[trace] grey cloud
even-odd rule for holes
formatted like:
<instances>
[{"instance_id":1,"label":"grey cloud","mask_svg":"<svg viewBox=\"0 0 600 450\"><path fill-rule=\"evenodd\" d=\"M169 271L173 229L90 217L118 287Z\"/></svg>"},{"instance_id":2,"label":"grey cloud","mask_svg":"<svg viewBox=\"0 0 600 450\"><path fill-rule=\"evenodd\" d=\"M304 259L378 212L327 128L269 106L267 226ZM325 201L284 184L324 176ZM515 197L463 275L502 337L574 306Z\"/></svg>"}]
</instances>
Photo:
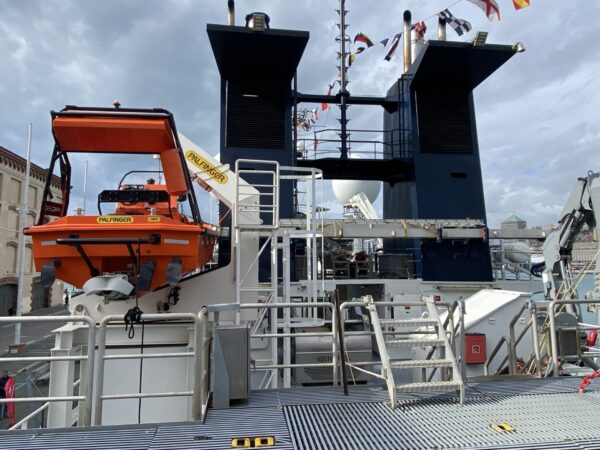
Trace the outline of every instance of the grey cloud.
<instances>
[{"instance_id":1,"label":"grey cloud","mask_svg":"<svg viewBox=\"0 0 600 450\"><path fill-rule=\"evenodd\" d=\"M219 77L205 31L206 22L225 23L225 1L105 0L100 2L39 0L21 1L0 0L0 63L3 69L0 75L0 144L24 155L27 123L34 122L33 160L45 167L52 147L49 111L70 104L107 106L118 97L124 106L168 108L174 113L180 130L212 153L219 150ZM502 22L490 24L478 8L464 1L451 9L456 16L470 20L475 30L490 30L489 43L525 42L527 52L516 56L476 90L475 97L487 209L490 223L495 226L510 213L520 214L532 224L553 223L576 178L590 169L597 169L595 155L600 143L600 132L595 119L599 102L600 44L598 40L600 3L592 2L534 2L531 7L516 13L509 2L502 1ZM310 30L311 38L299 69L299 87L302 92L323 93L336 75L335 12L337 1L240 0L236 1L238 25L246 12L263 10L269 13L274 27ZM400 2L389 0L365 2L347 0L349 35L362 31L376 41L400 31L403 8L412 8L414 21L431 15L453 2L437 0ZM383 61L384 49L379 46L360 54L350 71L351 93L382 95L400 74L402 61L400 53L390 62ZM375 108L350 108L351 127L382 129L381 111ZM116 160L108 166L100 160L90 157L96 181L89 191L117 182ZM81 172L74 179L74 204L81 201ZM337 125L337 108L331 108L326 125ZM435 20L428 22L428 37L435 38ZM73 157L73 164L82 167L82 157ZM460 40L472 39L472 33Z\"/></svg>"}]
</instances>

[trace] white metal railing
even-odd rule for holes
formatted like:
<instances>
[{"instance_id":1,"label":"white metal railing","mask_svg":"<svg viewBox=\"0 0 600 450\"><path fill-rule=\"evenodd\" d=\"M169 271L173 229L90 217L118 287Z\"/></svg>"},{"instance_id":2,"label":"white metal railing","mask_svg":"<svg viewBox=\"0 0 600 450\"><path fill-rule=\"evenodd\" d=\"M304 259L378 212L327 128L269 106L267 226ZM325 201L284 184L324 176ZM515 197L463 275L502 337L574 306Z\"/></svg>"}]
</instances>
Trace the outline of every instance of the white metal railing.
<instances>
[{"instance_id":1,"label":"white metal railing","mask_svg":"<svg viewBox=\"0 0 600 450\"><path fill-rule=\"evenodd\" d=\"M203 420L208 398L208 346L209 342L208 333L208 318L207 309L203 308L198 315L191 313L151 314L142 314L141 321L191 321L194 327L193 340L193 352L165 353L153 353L147 354L139 353L111 355L106 355L106 335L109 322L122 322L123 318L121 315L114 315L106 316L99 325L98 345L98 363L95 388L87 391L94 391L94 425L102 425L102 407L105 400L145 398L155 398L185 396L192 397L192 420ZM193 370L192 391L179 391L148 393L111 394L106 395L103 391L105 361L119 359L176 358L193 358Z\"/></svg>"},{"instance_id":2,"label":"white metal railing","mask_svg":"<svg viewBox=\"0 0 600 450\"><path fill-rule=\"evenodd\" d=\"M28 427L28 422L39 414L48 409L50 402L45 402L44 404L16 423L7 430L25 429L29 428Z\"/></svg>"},{"instance_id":3,"label":"white metal railing","mask_svg":"<svg viewBox=\"0 0 600 450\"><path fill-rule=\"evenodd\" d=\"M46 402L26 416L9 428L9 430L22 429L28 429L28 425L31 420L49 408L50 402ZM79 379L73 384L73 389L80 386L81 379ZM73 412L76 413L78 410L79 406L73 409ZM78 421L75 419L71 425L73 425ZM76 417L78 414L74 414Z\"/></svg>"},{"instance_id":4,"label":"white metal railing","mask_svg":"<svg viewBox=\"0 0 600 450\"><path fill-rule=\"evenodd\" d=\"M251 228L254 230L270 230L277 229L279 225L279 163L275 161L246 159L238 159L235 163L236 180L235 187L235 201L233 221L234 228ZM267 223L259 221L261 223L246 222L242 220L243 214L247 212L262 214L269 216L271 220ZM268 182L256 183L252 184L246 180L242 183L243 175L260 176L269 180ZM244 203L243 198L250 197L250 201ZM256 195L259 197L257 203L253 197ZM243 168L242 165L248 165L252 168ZM260 201L264 198L266 198L267 204ZM255 167L267 167L267 169L259 169ZM243 191L246 187L248 191Z\"/></svg>"},{"instance_id":5,"label":"white metal railing","mask_svg":"<svg viewBox=\"0 0 600 450\"><path fill-rule=\"evenodd\" d=\"M321 252L323 258L325 245L322 232L318 232L317 228L323 229L323 217L318 210L317 203L317 191L319 191L319 202L323 204L323 184L319 183L319 190L316 183L323 180L323 170L312 168L304 168L292 166L281 166L280 171L281 180L290 180L297 183L302 183L306 186L305 201L301 202L299 194L297 207L299 211L305 213L305 226L303 230L288 229L284 231L283 239L284 261L289 263L290 259L289 250L289 238L306 239L306 273L310 297L311 301L316 302L318 294L317 290L318 276L318 239L321 238ZM288 276L286 281L285 276L283 285L284 302L289 302L289 267L283 266ZM324 279L321 279L321 291L325 292Z\"/></svg>"},{"instance_id":6,"label":"white metal railing","mask_svg":"<svg viewBox=\"0 0 600 450\"><path fill-rule=\"evenodd\" d=\"M513 375L517 374L517 357L516 348L530 329L532 334L533 359L538 377L542 377L539 333L537 319L537 308L535 302L530 299L521 306L509 323L509 335L501 337L496 345L488 356L484 365L484 375L489 376L489 368L491 364L504 344L507 346L507 353L498 366L497 375L508 361L508 366L509 374ZM530 319L523 328L518 336L516 336L515 327L521 316L526 309L529 309L530 315Z\"/></svg>"},{"instance_id":7,"label":"white metal railing","mask_svg":"<svg viewBox=\"0 0 600 450\"><path fill-rule=\"evenodd\" d=\"M50 322L63 323L82 322L88 325L87 350L87 354L83 355L57 356L13 357L0 357L0 365L4 362L33 362L38 361L42 362L63 361L86 361L84 377L87 386L93 386L94 378L95 342L96 330L95 323L89 316L22 316L20 317L0 317L0 324L7 323L39 323ZM53 402L70 402L77 401L83 403L83 407L82 422L77 425L86 426L91 425L92 399L92 392L89 388L84 395L33 397L0 399L0 404L4 403Z\"/></svg>"}]
</instances>

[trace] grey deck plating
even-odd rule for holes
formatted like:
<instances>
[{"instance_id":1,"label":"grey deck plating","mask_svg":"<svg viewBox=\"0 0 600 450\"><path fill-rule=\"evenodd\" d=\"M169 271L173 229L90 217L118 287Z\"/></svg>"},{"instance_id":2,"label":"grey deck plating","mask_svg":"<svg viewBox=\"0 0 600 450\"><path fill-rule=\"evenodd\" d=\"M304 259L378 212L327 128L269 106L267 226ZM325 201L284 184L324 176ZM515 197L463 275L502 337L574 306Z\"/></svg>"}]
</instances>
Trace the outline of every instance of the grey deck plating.
<instances>
[{"instance_id":1,"label":"grey deck plating","mask_svg":"<svg viewBox=\"0 0 600 450\"><path fill-rule=\"evenodd\" d=\"M385 404L386 394L380 387L354 386L346 398L340 388L326 387L255 392L247 404L224 410L210 410L205 424L192 423L132 425L113 427L49 430L26 430L14 432L0 432L0 449L230 449L232 438L246 436L275 436L277 445L273 449L456 449L600 449L600 397L599 384L592 384L585 394L574 393L581 379L573 377L563 377L558 379L501 381L470 384L467 393L467 404L461 407L445 395L406 394L400 397L400 407L393 411ZM489 425L503 422L510 424L515 431L494 431Z\"/></svg>"}]
</instances>

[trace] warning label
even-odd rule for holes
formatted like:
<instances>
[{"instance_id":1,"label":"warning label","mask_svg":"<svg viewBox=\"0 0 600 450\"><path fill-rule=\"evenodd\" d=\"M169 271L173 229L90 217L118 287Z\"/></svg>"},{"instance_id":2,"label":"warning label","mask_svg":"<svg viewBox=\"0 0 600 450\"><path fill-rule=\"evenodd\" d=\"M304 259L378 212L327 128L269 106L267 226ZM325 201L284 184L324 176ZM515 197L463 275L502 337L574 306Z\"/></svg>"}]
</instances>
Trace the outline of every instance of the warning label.
<instances>
[{"instance_id":1,"label":"warning label","mask_svg":"<svg viewBox=\"0 0 600 450\"><path fill-rule=\"evenodd\" d=\"M97 223L102 224L130 224L134 222L134 218L131 216L101 216L97 217Z\"/></svg>"},{"instance_id":2,"label":"warning label","mask_svg":"<svg viewBox=\"0 0 600 450\"><path fill-rule=\"evenodd\" d=\"M201 156L192 150L190 150L185 153L185 158L195 165L197 167L216 181L221 184L226 184L228 180L228 176Z\"/></svg>"}]
</instances>

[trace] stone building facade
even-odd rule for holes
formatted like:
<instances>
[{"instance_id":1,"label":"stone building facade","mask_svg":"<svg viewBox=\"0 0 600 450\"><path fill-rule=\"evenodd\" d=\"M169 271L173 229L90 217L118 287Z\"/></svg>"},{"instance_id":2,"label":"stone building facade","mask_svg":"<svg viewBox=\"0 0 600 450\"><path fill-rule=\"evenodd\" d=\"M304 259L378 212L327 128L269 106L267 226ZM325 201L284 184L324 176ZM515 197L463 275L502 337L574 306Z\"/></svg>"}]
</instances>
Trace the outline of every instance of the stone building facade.
<instances>
[{"instance_id":1,"label":"stone building facade","mask_svg":"<svg viewBox=\"0 0 600 450\"><path fill-rule=\"evenodd\" d=\"M26 160L20 156L0 146L0 316L8 315L10 309L15 307L17 295L18 247L19 233L23 226L20 222L20 210L23 200L23 188L25 176ZM49 290L42 287L40 280L40 274L35 271L32 255L31 237L26 237L23 304L23 313L63 303L63 284L57 281ZM39 216L43 192L48 173L47 169L43 169L35 164L31 164L29 195L29 201L26 227L34 224ZM53 175L51 188L56 202L62 202L59 177Z\"/></svg>"}]
</instances>

